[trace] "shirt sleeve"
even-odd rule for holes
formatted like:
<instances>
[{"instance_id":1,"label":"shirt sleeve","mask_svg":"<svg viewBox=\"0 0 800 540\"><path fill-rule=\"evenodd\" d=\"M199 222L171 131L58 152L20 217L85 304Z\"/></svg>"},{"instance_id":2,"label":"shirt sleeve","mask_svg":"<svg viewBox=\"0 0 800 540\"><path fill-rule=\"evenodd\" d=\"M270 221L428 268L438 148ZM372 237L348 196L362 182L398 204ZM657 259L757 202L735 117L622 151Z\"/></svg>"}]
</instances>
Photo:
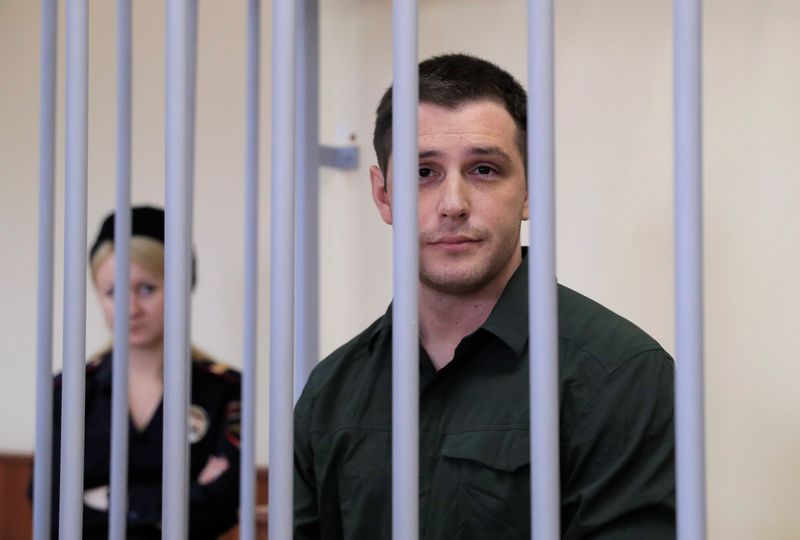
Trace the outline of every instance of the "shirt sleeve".
<instances>
[{"instance_id":1,"label":"shirt sleeve","mask_svg":"<svg viewBox=\"0 0 800 540\"><path fill-rule=\"evenodd\" d=\"M233 395L226 405L223 431L216 447L215 456L226 457L230 467L211 483L201 484L193 479L190 485L190 514L189 533L190 537L200 533L209 533L220 534L228 530L238 522L239 494L240 459L240 388L237 384Z\"/></svg>"},{"instance_id":2,"label":"shirt sleeve","mask_svg":"<svg viewBox=\"0 0 800 540\"><path fill-rule=\"evenodd\" d=\"M52 452L52 458L51 509L50 535L54 540L59 538L60 481L61 443L61 421L62 391L61 375L55 376L52 400L53 409ZM94 530L107 524L107 514L95 510L83 504L83 530ZM31 478L28 491L29 499L33 500L33 478ZM90 386L87 391L91 390Z\"/></svg>"},{"instance_id":3,"label":"shirt sleeve","mask_svg":"<svg viewBox=\"0 0 800 540\"><path fill-rule=\"evenodd\" d=\"M320 539L320 515L314 470L313 451L310 438L310 424L313 399L311 385L309 380L295 408L294 422L294 540L301 540Z\"/></svg>"},{"instance_id":4,"label":"shirt sleeve","mask_svg":"<svg viewBox=\"0 0 800 540\"><path fill-rule=\"evenodd\" d=\"M578 417L573 428L562 442L566 447L562 452L562 535L565 540L591 539L596 540L641 539L658 540L675 538L674 397L674 362L664 350L657 349L639 354L624 363L610 374Z\"/></svg>"}]
</instances>

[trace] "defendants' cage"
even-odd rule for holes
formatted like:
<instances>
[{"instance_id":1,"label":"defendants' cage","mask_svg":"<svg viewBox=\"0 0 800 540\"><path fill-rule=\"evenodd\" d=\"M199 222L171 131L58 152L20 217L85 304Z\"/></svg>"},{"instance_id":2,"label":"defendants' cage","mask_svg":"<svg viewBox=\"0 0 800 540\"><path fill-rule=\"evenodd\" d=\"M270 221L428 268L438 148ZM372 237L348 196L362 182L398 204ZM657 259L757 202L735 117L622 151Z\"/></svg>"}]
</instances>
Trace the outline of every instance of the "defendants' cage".
<instances>
[{"instance_id":1,"label":"defendants' cage","mask_svg":"<svg viewBox=\"0 0 800 540\"><path fill-rule=\"evenodd\" d=\"M318 0L273 0L272 10L272 209L270 392L270 538L292 538L292 405L317 357L317 229ZM701 172L701 0L674 0L675 103L676 355L680 360L676 383L677 498L679 539L705 538ZM167 0L166 177L166 261L163 538L187 538L187 444L186 411L189 401L185 361L189 353L189 288L193 185L193 148L197 15L197 0ZM529 188L532 198L530 287L531 391L532 535L538 540L559 538L558 411L555 277L553 129L553 0L529 0ZM82 527L87 165L88 1L67 0L66 59L66 175L64 360L60 516L60 538L80 538ZM417 212L415 183L405 183L407 189L395 192L393 354L405 361L394 363L393 442L393 538L413 538L418 535L417 447L418 443ZM50 538L52 454L52 349L55 107L57 0L42 0L42 14L36 455L34 481L34 539ZM257 239L260 1L248 0L247 121L245 231L245 345L241 470L241 538L255 537L254 442ZM417 164L417 3L413 0L394 0L393 22L394 96L393 132L395 177L415 177ZM118 0L118 157L116 223L117 282L127 283L130 194L130 129L131 47L130 0ZM114 339L115 359L110 514L110 538L124 538L127 472L127 324L118 324ZM127 294L118 286L115 297L116 321L127 321Z\"/></svg>"}]
</instances>

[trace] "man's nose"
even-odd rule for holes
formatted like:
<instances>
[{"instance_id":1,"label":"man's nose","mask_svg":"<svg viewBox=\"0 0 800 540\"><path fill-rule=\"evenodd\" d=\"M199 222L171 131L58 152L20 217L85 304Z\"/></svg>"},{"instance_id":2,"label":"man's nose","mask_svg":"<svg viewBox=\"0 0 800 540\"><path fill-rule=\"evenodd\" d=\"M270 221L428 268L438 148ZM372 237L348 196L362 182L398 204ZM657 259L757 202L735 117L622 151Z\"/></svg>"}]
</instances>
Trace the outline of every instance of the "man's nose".
<instances>
[{"instance_id":1,"label":"man's nose","mask_svg":"<svg viewBox=\"0 0 800 540\"><path fill-rule=\"evenodd\" d=\"M469 200L468 187L465 180L460 173L450 173L440 185L439 212L440 216L444 218L457 219L465 219L469 214Z\"/></svg>"}]
</instances>

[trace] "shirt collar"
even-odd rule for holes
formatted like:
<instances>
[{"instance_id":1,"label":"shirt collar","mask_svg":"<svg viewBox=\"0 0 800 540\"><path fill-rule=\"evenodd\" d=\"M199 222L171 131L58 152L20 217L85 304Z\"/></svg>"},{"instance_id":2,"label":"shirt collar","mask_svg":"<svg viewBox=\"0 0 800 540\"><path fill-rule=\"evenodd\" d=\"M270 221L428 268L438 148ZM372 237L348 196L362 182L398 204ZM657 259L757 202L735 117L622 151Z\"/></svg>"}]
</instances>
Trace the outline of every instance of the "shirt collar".
<instances>
[{"instance_id":1,"label":"shirt collar","mask_svg":"<svg viewBox=\"0 0 800 540\"><path fill-rule=\"evenodd\" d=\"M375 343L378 337L382 335L391 336L392 316L392 311L393 303L390 303L385 313L377 322L370 335L369 342L369 350L371 353L374 349Z\"/></svg>"},{"instance_id":2,"label":"shirt collar","mask_svg":"<svg viewBox=\"0 0 800 540\"><path fill-rule=\"evenodd\" d=\"M112 373L111 350L101 353L93 359L89 361L88 365L96 364L97 373L95 377L99 387L110 392L112 385Z\"/></svg>"},{"instance_id":3,"label":"shirt collar","mask_svg":"<svg viewBox=\"0 0 800 540\"><path fill-rule=\"evenodd\" d=\"M521 355L528 342L529 332L528 279L528 270L527 247L522 247L522 262L513 274L488 318L481 328L493 334L509 346L517 356Z\"/></svg>"},{"instance_id":4,"label":"shirt collar","mask_svg":"<svg viewBox=\"0 0 800 540\"><path fill-rule=\"evenodd\" d=\"M522 262L513 274L485 323L480 328L494 335L507 344L517 356L521 355L528 341L529 331L528 284L528 270L527 247L522 247ZM392 322L392 305L390 304L383 316L379 319L370 335L369 348L372 352L377 337L384 334L391 335L387 330L391 330Z\"/></svg>"}]
</instances>

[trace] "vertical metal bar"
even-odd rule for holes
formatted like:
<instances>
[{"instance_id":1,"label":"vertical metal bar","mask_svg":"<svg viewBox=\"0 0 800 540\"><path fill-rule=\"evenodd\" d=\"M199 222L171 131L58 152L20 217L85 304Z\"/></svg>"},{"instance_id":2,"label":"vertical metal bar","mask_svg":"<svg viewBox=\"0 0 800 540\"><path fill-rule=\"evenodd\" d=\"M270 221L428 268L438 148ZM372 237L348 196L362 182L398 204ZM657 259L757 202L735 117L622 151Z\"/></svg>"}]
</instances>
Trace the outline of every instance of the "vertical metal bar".
<instances>
[{"instance_id":1,"label":"vertical metal bar","mask_svg":"<svg viewBox=\"0 0 800 540\"><path fill-rule=\"evenodd\" d=\"M294 257L293 253L294 233L294 104L295 68L295 2L291 0L275 0L272 5L272 143L270 315L270 397L269 478L270 512L269 537L273 540L288 540L292 538L293 492L293 344L294 334L293 291Z\"/></svg>"},{"instance_id":2,"label":"vertical metal bar","mask_svg":"<svg viewBox=\"0 0 800 540\"><path fill-rule=\"evenodd\" d=\"M188 9L189 13L188 17L187 44L188 88L185 103L188 128L186 153L188 182L186 189L187 204L186 221L187 234L184 246L184 251L187 285L185 326L188 346L187 360L185 364L185 374L187 385L185 400L185 405L188 416L192 399L191 324L191 297L193 270L192 265L194 189L194 171L196 108L197 50L198 30L198 0L189 0ZM184 447L186 458L186 474L188 479L190 467L190 446L188 442ZM189 487L187 482L187 502Z\"/></svg>"},{"instance_id":3,"label":"vertical metal bar","mask_svg":"<svg viewBox=\"0 0 800 540\"><path fill-rule=\"evenodd\" d=\"M528 7L528 67L529 73L528 126L529 200L531 205L529 269L530 343L531 472L532 536L538 540L555 540L560 538L559 421L558 396L558 349L557 294L555 252L555 182L554 159L554 55L553 24L554 16L552 0L530 0Z\"/></svg>"},{"instance_id":4,"label":"vertical metal bar","mask_svg":"<svg viewBox=\"0 0 800 540\"><path fill-rule=\"evenodd\" d=\"M118 64L117 85L117 183L114 240L115 274L114 301L114 324L112 376L111 463L110 477L109 538L116 540L125 540L127 520L128 446L129 421L128 410L129 319L130 243L131 221L130 201L131 147L131 11L130 0L119 0L117 15L117 60Z\"/></svg>"},{"instance_id":5,"label":"vertical metal bar","mask_svg":"<svg viewBox=\"0 0 800 540\"><path fill-rule=\"evenodd\" d=\"M187 260L190 264L192 253L194 191L193 187L194 169L196 110L197 53L198 31L198 0L189 0L188 5L187 53L188 87L185 104L188 121L187 150L187 164L188 176L191 180L188 190L188 225L189 235L186 247ZM191 267L188 273L191 277Z\"/></svg>"},{"instance_id":6,"label":"vertical metal bar","mask_svg":"<svg viewBox=\"0 0 800 540\"><path fill-rule=\"evenodd\" d=\"M242 392L242 431L240 467L240 540L255 540L255 516L256 494L255 486L256 408L258 282L258 223L259 177L260 115L260 35L261 5L260 0L248 0L247 27L246 109L245 194L244 247L245 251L244 270L244 350Z\"/></svg>"},{"instance_id":7,"label":"vertical metal bar","mask_svg":"<svg viewBox=\"0 0 800 540\"><path fill-rule=\"evenodd\" d=\"M188 436L187 432L188 392L187 364L190 354L188 335L188 305L190 265L188 248L191 197L190 144L191 139L189 109L190 93L191 0L168 0L166 7L166 161L165 250L165 323L163 491L162 538L171 540L188 537Z\"/></svg>"},{"instance_id":8,"label":"vertical metal bar","mask_svg":"<svg viewBox=\"0 0 800 540\"><path fill-rule=\"evenodd\" d=\"M393 372L392 395L392 539L417 539L419 530L418 519L419 484L418 479L419 451L419 349L418 277L419 271L418 212L418 7L416 0L393 0L393 51L392 148L393 280Z\"/></svg>"},{"instance_id":9,"label":"vertical metal bar","mask_svg":"<svg viewBox=\"0 0 800 540\"><path fill-rule=\"evenodd\" d=\"M703 334L702 122L701 0L676 0L674 4L674 87L675 97L674 128L676 296L676 427L677 511L678 538L682 540L703 540L706 534L704 419Z\"/></svg>"},{"instance_id":10,"label":"vertical metal bar","mask_svg":"<svg viewBox=\"0 0 800 540\"><path fill-rule=\"evenodd\" d=\"M302 0L297 3L297 15L296 120L296 190L295 305L295 348L296 354L294 388L295 403L318 359L319 320L318 311L319 282L318 273L319 201L319 134L318 130L319 96L319 32L318 28L319 14L318 0Z\"/></svg>"},{"instance_id":11,"label":"vertical metal bar","mask_svg":"<svg viewBox=\"0 0 800 540\"><path fill-rule=\"evenodd\" d=\"M66 22L66 153L64 299L63 372L60 508L60 536L61 540L81 538L82 533L84 432L86 275L87 146L88 86L88 8L86 0L68 0Z\"/></svg>"},{"instance_id":12,"label":"vertical metal bar","mask_svg":"<svg viewBox=\"0 0 800 540\"><path fill-rule=\"evenodd\" d=\"M53 384L52 379L54 232L54 175L56 106L55 102L57 53L57 31L58 7L57 0L42 0L41 5L40 123L39 202L39 229L37 283L37 316L36 431L34 474L33 539L46 540L50 538L51 523L52 475Z\"/></svg>"},{"instance_id":13,"label":"vertical metal bar","mask_svg":"<svg viewBox=\"0 0 800 540\"><path fill-rule=\"evenodd\" d=\"M193 223L194 195L195 140L196 110L197 52L198 30L198 0L189 0L187 59L188 68L188 89L185 105L187 110L186 114L188 119L187 151L187 168L190 181L187 189L188 203L187 222L188 234L186 245L187 274L191 287L192 267ZM189 315L187 319L187 335L189 335L191 326L190 316L191 312L190 306L191 295L187 295L187 308ZM191 372L191 363L187 363L187 377ZM191 401L191 392L188 393L187 408Z\"/></svg>"}]
</instances>

